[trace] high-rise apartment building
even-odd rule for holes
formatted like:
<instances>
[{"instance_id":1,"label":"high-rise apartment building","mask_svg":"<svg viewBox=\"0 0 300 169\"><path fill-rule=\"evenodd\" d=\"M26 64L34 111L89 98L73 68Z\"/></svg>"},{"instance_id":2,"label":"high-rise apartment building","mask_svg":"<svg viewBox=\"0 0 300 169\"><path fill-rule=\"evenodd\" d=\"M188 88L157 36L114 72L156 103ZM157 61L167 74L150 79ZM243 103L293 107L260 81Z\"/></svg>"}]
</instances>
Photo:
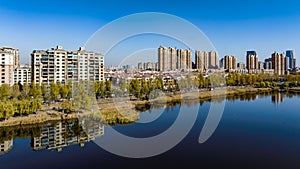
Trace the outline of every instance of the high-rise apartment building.
<instances>
[{"instance_id":1,"label":"high-rise apartment building","mask_svg":"<svg viewBox=\"0 0 300 169\"><path fill-rule=\"evenodd\" d=\"M17 49L6 47L2 47L4 48L0 48L0 57L1 61L0 76L0 85L5 84L13 85L14 83L14 70L17 66L18 68L19 60L19 50Z\"/></svg>"},{"instance_id":2,"label":"high-rise apartment building","mask_svg":"<svg viewBox=\"0 0 300 169\"><path fill-rule=\"evenodd\" d=\"M30 84L31 82L31 66L29 65L20 65L19 67L15 68L14 73L14 84L19 83L23 84L26 83Z\"/></svg>"},{"instance_id":3,"label":"high-rise apartment building","mask_svg":"<svg viewBox=\"0 0 300 169\"><path fill-rule=\"evenodd\" d=\"M256 72L257 69L258 71L258 56L256 52L257 51L247 51L246 58L246 67L249 72L249 73Z\"/></svg>"},{"instance_id":4,"label":"high-rise apartment building","mask_svg":"<svg viewBox=\"0 0 300 169\"><path fill-rule=\"evenodd\" d=\"M279 75L284 75L285 73L285 57L284 53L280 54L276 52L275 51L272 55L272 68L274 69L274 73L278 74Z\"/></svg>"},{"instance_id":5,"label":"high-rise apartment building","mask_svg":"<svg viewBox=\"0 0 300 169\"><path fill-rule=\"evenodd\" d=\"M182 49L178 49L177 52L177 69L179 70L183 70L187 69L187 64L186 66L187 60L187 55L186 50Z\"/></svg>"},{"instance_id":6,"label":"high-rise apartment building","mask_svg":"<svg viewBox=\"0 0 300 169\"><path fill-rule=\"evenodd\" d=\"M236 65L237 67L236 58L235 56L228 56L228 55L224 57L224 69L227 70L234 70L237 68Z\"/></svg>"},{"instance_id":7,"label":"high-rise apartment building","mask_svg":"<svg viewBox=\"0 0 300 169\"><path fill-rule=\"evenodd\" d=\"M202 72L203 71L207 70L209 67L208 56L208 52L204 51L197 51L196 49L195 54L195 59L196 69L197 69Z\"/></svg>"},{"instance_id":8,"label":"high-rise apartment building","mask_svg":"<svg viewBox=\"0 0 300 169\"><path fill-rule=\"evenodd\" d=\"M188 49L187 51L186 49L186 67L187 65L186 69L191 70L192 68L192 63L193 65L192 58L192 50Z\"/></svg>"},{"instance_id":9,"label":"high-rise apartment building","mask_svg":"<svg viewBox=\"0 0 300 169\"><path fill-rule=\"evenodd\" d=\"M192 52L191 50L177 49L176 51L176 48L168 48L161 46L158 49L158 66L160 71L180 70L188 70L192 69Z\"/></svg>"},{"instance_id":10,"label":"high-rise apartment building","mask_svg":"<svg viewBox=\"0 0 300 169\"><path fill-rule=\"evenodd\" d=\"M218 69L219 65L219 61L217 52L213 51L209 51L211 52L208 52L208 64L209 64L208 68L211 69Z\"/></svg>"},{"instance_id":11,"label":"high-rise apartment building","mask_svg":"<svg viewBox=\"0 0 300 169\"><path fill-rule=\"evenodd\" d=\"M100 81L104 80L104 56L93 52L89 52L85 50L81 47L78 51L64 50L61 46L57 46L56 50L53 48L49 50L34 50L31 55L32 69L32 82L40 84L44 83L49 84L52 82L56 82L65 83L70 80L79 81L77 80L92 81Z\"/></svg>"},{"instance_id":12,"label":"high-rise apartment building","mask_svg":"<svg viewBox=\"0 0 300 169\"><path fill-rule=\"evenodd\" d=\"M170 70L169 57L169 52L168 48L161 46L158 49L158 58L159 70L162 71Z\"/></svg>"}]
</instances>

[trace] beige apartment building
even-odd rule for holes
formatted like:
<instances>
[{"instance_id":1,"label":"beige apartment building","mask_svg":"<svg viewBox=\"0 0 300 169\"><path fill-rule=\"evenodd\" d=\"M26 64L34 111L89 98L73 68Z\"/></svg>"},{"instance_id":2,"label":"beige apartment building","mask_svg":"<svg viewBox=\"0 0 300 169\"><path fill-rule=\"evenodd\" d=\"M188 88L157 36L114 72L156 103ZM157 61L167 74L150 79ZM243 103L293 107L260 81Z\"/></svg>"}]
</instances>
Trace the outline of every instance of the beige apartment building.
<instances>
[{"instance_id":1,"label":"beige apartment building","mask_svg":"<svg viewBox=\"0 0 300 169\"><path fill-rule=\"evenodd\" d=\"M256 52L257 51L247 51L246 58L246 67L249 73L253 73L257 71L258 69L258 56Z\"/></svg>"},{"instance_id":2,"label":"beige apartment building","mask_svg":"<svg viewBox=\"0 0 300 169\"><path fill-rule=\"evenodd\" d=\"M217 52L213 51L208 52L206 51L197 51L196 49L195 54L195 60L196 68L197 70L202 72L209 69L218 69L219 67L219 58Z\"/></svg>"},{"instance_id":3,"label":"beige apartment building","mask_svg":"<svg viewBox=\"0 0 300 169\"><path fill-rule=\"evenodd\" d=\"M204 51L197 51L196 49L195 54L195 59L196 69L199 69L197 70L202 72L208 69L209 67L208 56L208 52Z\"/></svg>"},{"instance_id":4,"label":"beige apartment building","mask_svg":"<svg viewBox=\"0 0 300 169\"><path fill-rule=\"evenodd\" d=\"M188 50L172 48L170 47L168 48L161 46L158 49L158 67L160 71L182 70L191 70L192 68L192 51L188 49Z\"/></svg>"},{"instance_id":5,"label":"beige apartment building","mask_svg":"<svg viewBox=\"0 0 300 169\"><path fill-rule=\"evenodd\" d=\"M285 73L285 57L284 53L280 54L276 52L272 54L272 68L274 69L274 73L280 75L284 75Z\"/></svg>"},{"instance_id":6,"label":"beige apartment building","mask_svg":"<svg viewBox=\"0 0 300 169\"><path fill-rule=\"evenodd\" d=\"M234 56L228 56L228 55L224 57L224 69L227 70L235 70L237 68L236 57Z\"/></svg>"}]
</instances>

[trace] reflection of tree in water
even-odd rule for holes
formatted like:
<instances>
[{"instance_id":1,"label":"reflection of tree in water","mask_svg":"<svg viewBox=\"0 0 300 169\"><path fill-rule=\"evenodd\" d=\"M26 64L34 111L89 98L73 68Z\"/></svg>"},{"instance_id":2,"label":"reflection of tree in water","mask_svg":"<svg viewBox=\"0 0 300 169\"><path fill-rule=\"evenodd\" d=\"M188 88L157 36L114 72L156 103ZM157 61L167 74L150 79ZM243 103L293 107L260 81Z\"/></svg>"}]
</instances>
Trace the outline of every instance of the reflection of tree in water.
<instances>
[{"instance_id":1,"label":"reflection of tree in water","mask_svg":"<svg viewBox=\"0 0 300 169\"><path fill-rule=\"evenodd\" d=\"M0 127L0 142L1 142L12 139L16 138L20 138L35 137L40 136L42 129L42 125L44 124L37 124L35 125L27 125L19 126L21 125L16 126L2 127Z\"/></svg>"},{"instance_id":2,"label":"reflection of tree in water","mask_svg":"<svg viewBox=\"0 0 300 169\"><path fill-rule=\"evenodd\" d=\"M13 139L17 138L21 138L36 137L40 136L42 129L42 124L39 124L35 125L30 125L18 126L0 127L0 154L4 154L8 152L12 149L13 145Z\"/></svg>"}]
</instances>

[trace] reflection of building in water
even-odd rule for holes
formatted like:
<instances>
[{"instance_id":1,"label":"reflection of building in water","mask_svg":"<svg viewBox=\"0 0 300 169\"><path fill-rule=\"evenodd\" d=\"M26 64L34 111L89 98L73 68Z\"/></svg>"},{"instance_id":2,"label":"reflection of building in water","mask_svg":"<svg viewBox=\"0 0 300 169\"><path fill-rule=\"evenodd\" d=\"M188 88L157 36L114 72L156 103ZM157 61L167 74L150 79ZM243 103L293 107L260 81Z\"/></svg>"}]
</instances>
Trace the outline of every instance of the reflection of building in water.
<instances>
[{"instance_id":1,"label":"reflection of building in water","mask_svg":"<svg viewBox=\"0 0 300 169\"><path fill-rule=\"evenodd\" d=\"M32 146L34 150L48 149L50 150L57 149L58 151L62 151L62 148L68 146L76 144L79 144L80 146L84 146L84 143L95 139L95 138L100 136L104 134L104 128L101 123L94 123L88 126L88 128L78 125L78 122L59 122L55 124L50 123L43 126L41 136L32 138L31 143Z\"/></svg>"},{"instance_id":2,"label":"reflection of building in water","mask_svg":"<svg viewBox=\"0 0 300 169\"><path fill-rule=\"evenodd\" d=\"M284 94L283 94L279 92L273 95L272 96L272 102L276 104L277 105L279 105L279 103L283 103L284 101Z\"/></svg>"},{"instance_id":3,"label":"reflection of building in water","mask_svg":"<svg viewBox=\"0 0 300 169\"><path fill-rule=\"evenodd\" d=\"M0 154L4 154L8 152L12 149L13 145L13 139L9 140L8 140L0 143Z\"/></svg>"}]
</instances>

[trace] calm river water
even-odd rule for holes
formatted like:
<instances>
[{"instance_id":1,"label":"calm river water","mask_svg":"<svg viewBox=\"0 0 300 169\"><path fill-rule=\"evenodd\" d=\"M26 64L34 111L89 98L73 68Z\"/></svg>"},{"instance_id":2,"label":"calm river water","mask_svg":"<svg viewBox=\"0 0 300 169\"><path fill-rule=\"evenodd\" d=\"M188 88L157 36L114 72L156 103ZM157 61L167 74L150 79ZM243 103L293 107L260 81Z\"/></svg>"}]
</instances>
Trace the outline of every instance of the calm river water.
<instances>
[{"instance_id":1,"label":"calm river water","mask_svg":"<svg viewBox=\"0 0 300 169\"><path fill-rule=\"evenodd\" d=\"M141 121L146 121L162 113L156 120L148 123L136 123L128 125L119 125L112 127L119 132L129 136L144 138L156 135L168 129L178 117L179 110L189 116L189 110L195 106L200 106L195 124L187 135L180 143L170 150L162 154L152 157L139 159L122 157L111 153L105 150L91 140L101 139L110 134L108 127L96 122L89 124L88 130L83 130L76 120L61 121L48 123L40 125L0 128L0 143L1 147L0 158L0 169L55 169L110 168L199 168L209 169L214 168L244 168L285 169L300 168L300 95L276 93L262 95L250 94L242 96L228 97L225 101L225 108L220 123L211 137L205 143L199 144L199 135L207 117L211 102L190 101L189 104L176 104L166 107L155 107L140 114Z\"/></svg>"}]
</instances>

